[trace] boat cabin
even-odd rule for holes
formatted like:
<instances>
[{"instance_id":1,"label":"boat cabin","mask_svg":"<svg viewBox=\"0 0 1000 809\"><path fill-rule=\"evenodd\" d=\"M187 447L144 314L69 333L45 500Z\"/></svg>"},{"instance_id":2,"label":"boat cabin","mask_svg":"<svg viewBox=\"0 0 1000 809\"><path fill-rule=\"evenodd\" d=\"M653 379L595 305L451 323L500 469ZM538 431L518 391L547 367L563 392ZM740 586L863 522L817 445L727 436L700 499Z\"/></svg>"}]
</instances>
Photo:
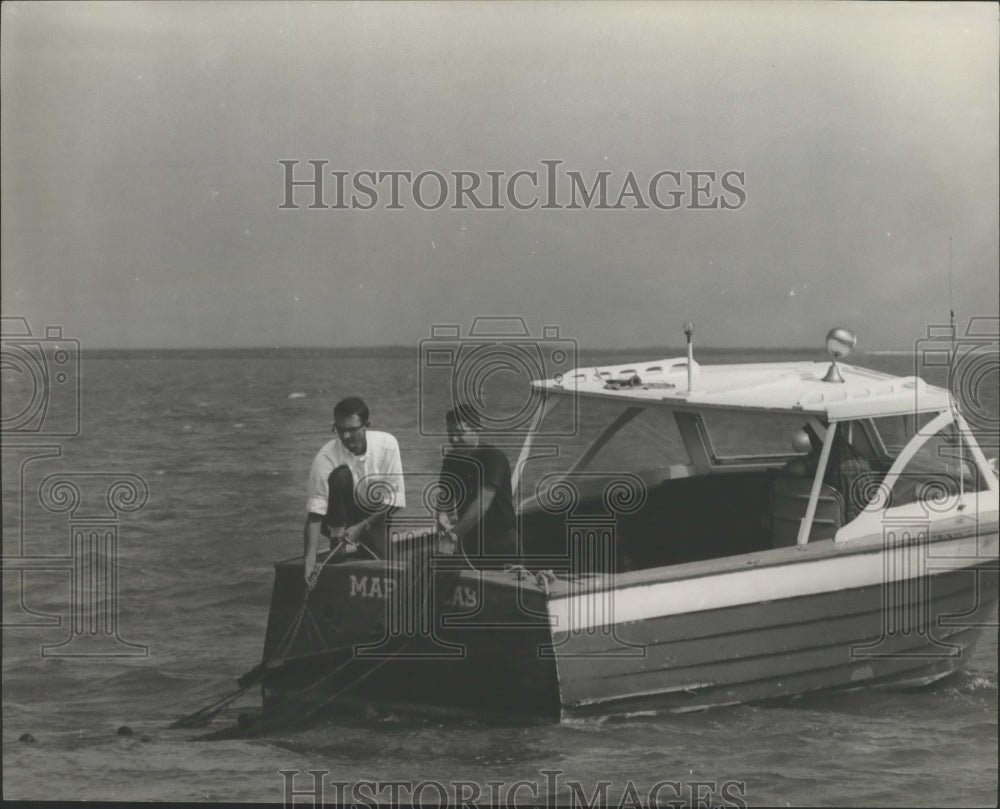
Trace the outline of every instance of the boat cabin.
<instances>
[{"instance_id":1,"label":"boat cabin","mask_svg":"<svg viewBox=\"0 0 1000 809\"><path fill-rule=\"evenodd\" d=\"M835 362L786 362L701 366L688 356L650 362L578 368L561 377L533 383L544 403L515 468L515 485L522 503L520 531L529 566L553 559L587 556L591 572L619 573L827 541L839 544L882 533L886 520L897 517L928 522L961 513L976 514L977 493L997 490L997 479L950 394L915 377L900 377ZM587 538L588 551L573 546Z\"/></svg>"}]
</instances>

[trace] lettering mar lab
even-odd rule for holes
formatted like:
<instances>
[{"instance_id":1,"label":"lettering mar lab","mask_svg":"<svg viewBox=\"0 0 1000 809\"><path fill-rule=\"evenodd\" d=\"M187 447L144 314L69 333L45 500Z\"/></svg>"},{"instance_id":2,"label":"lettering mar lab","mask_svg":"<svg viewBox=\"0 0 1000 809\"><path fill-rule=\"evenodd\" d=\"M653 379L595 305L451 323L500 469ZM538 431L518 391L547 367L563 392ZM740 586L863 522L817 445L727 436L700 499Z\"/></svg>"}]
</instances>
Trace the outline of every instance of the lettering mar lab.
<instances>
[{"instance_id":1,"label":"lettering mar lab","mask_svg":"<svg viewBox=\"0 0 1000 809\"><path fill-rule=\"evenodd\" d=\"M394 580L376 576L356 576L352 574L350 578L350 597L355 598L359 597L366 598L385 598L389 596L396 584Z\"/></svg>"},{"instance_id":2,"label":"lettering mar lab","mask_svg":"<svg viewBox=\"0 0 1000 809\"><path fill-rule=\"evenodd\" d=\"M349 594L351 598L388 598L395 588L396 584L394 579L375 576L357 576L353 574L350 577L350 587ZM456 585L452 595L445 603L449 606L476 607L479 602L478 591L473 587Z\"/></svg>"},{"instance_id":3,"label":"lettering mar lab","mask_svg":"<svg viewBox=\"0 0 1000 809\"><path fill-rule=\"evenodd\" d=\"M283 170L283 196L279 209L402 210L414 205L422 210L500 210L510 208L518 210L581 209L606 210L739 210L747 202L746 172L734 170L658 170L647 175L628 171L623 176L608 170L586 173L573 170L559 170L562 160L540 160L541 168L506 171L367 170L353 171L328 169L329 160L278 160Z\"/></svg>"}]
</instances>

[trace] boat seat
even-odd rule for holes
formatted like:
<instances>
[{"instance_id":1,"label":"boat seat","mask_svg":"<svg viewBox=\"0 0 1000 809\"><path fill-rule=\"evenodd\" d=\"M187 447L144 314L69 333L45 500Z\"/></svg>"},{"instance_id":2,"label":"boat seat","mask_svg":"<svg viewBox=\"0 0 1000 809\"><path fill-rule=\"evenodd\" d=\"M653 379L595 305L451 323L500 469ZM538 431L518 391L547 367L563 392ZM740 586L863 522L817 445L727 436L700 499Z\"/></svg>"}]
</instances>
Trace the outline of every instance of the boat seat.
<instances>
[{"instance_id":1,"label":"boat seat","mask_svg":"<svg viewBox=\"0 0 1000 809\"><path fill-rule=\"evenodd\" d=\"M852 522L868 504L869 498L869 484L872 479L872 467L867 461L859 457L842 459L838 464L834 482L844 501L844 523Z\"/></svg>"},{"instance_id":2,"label":"boat seat","mask_svg":"<svg viewBox=\"0 0 1000 809\"><path fill-rule=\"evenodd\" d=\"M811 480L804 478L776 478L771 487L771 533L772 547L782 547L796 544L801 521L806 515L812 484ZM843 499L839 492L828 484L822 484L808 542L831 538L842 525L844 509Z\"/></svg>"}]
</instances>

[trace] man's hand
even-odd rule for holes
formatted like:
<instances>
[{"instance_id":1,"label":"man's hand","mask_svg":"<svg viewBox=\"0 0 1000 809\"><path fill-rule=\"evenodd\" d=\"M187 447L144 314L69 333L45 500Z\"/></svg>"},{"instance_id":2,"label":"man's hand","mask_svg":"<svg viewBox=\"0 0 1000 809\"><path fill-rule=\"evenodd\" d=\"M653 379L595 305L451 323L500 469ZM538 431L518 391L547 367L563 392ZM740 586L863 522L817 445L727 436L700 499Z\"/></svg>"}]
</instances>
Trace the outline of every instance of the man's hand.
<instances>
[{"instance_id":1,"label":"man's hand","mask_svg":"<svg viewBox=\"0 0 1000 809\"><path fill-rule=\"evenodd\" d=\"M368 527L366 522L362 521L354 525L346 527L344 531L343 538L347 544L356 546L362 542L367 533Z\"/></svg>"},{"instance_id":2,"label":"man's hand","mask_svg":"<svg viewBox=\"0 0 1000 809\"><path fill-rule=\"evenodd\" d=\"M303 556L304 578L308 586L311 579L315 579L316 571L316 560L319 544L321 527L323 516L309 512L307 516L304 528L304 541Z\"/></svg>"},{"instance_id":3,"label":"man's hand","mask_svg":"<svg viewBox=\"0 0 1000 809\"><path fill-rule=\"evenodd\" d=\"M312 589L316 581L318 572L316 558L314 557L304 556L304 579L308 589Z\"/></svg>"},{"instance_id":4,"label":"man's hand","mask_svg":"<svg viewBox=\"0 0 1000 809\"><path fill-rule=\"evenodd\" d=\"M443 526L439 526L435 534L435 552L441 555L454 555L457 551L459 544L458 538L452 531L443 529Z\"/></svg>"}]
</instances>

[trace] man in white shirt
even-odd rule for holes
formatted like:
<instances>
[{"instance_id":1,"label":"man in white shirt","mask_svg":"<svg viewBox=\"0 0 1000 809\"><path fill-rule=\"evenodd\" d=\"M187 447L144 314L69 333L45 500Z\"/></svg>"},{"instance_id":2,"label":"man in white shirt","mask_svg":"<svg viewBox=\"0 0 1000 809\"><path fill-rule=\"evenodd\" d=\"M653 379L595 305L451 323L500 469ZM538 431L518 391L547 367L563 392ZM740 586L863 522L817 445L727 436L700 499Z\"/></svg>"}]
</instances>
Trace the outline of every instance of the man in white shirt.
<instances>
[{"instance_id":1,"label":"man in white shirt","mask_svg":"<svg viewBox=\"0 0 1000 809\"><path fill-rule=\"evenodd\" d=\"M405 494L399 448L396 439L388 433L369 430L369 409L361 398L351 397L337 403L334 409L334 430L336 437L324 445L314 458L310 473L304 539L304 573L307 583L314 576L321 534L330 537L330 548L335 548L343 538L347 544L363 544L384 557L386 540L385 521L391 510L405 507Z\"/></svg>"}]
</instances>

